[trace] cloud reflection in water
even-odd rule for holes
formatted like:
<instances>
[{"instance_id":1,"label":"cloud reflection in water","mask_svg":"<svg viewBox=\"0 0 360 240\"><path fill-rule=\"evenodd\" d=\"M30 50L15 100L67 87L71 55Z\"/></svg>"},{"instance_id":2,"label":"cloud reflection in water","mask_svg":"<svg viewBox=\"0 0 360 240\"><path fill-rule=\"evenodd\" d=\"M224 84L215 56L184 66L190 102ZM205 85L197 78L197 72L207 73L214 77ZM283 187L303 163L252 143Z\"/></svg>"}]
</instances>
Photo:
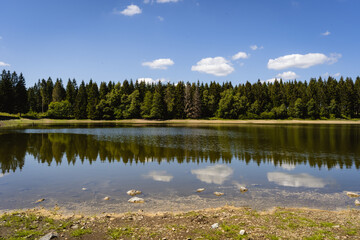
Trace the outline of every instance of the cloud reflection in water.
<instances>
[{"instance_id":1,"label":"cloud reflection in water","mask_svg":"<svg viewBox=\"0 0 360 240\"><path fill-rule=\"evenodd\" d=\"M230 167L226 165L216 165L214 166L209 166L205 168L200 169L192 170L191 171L192 174L196 175L197 179L198 179L203 182L210 184L212 183L221 185L225 181L233 174L233 169Z\"/></svg>"},{"instance_id":2,"label":"cloud reflection in water","mask_svg":"<svg viewBox=\"0 0 360 240\"><path fill-rule=\"evenodd\" d=\"M297 174L293 174L278 172L271 172L267 173L268 182L273 182L278 185L289 187L298 187L317 188L321 188L325 187L326 184L324 180L320 178L315 177L305 173Z\"/></svg>"},{"instance_id":3,"label":"cloud reflection in water","mask_svg":"<svg viewBox=\"0 0 360 240\"><path fill-rule=\"evenodd\" d=\"M166 182L170 182L173 178L173 176L169 174L165 171L152 171L145 175L143 176L146 178L150 178L154 180L155 181Z\"/></svg>"}]
</instances>

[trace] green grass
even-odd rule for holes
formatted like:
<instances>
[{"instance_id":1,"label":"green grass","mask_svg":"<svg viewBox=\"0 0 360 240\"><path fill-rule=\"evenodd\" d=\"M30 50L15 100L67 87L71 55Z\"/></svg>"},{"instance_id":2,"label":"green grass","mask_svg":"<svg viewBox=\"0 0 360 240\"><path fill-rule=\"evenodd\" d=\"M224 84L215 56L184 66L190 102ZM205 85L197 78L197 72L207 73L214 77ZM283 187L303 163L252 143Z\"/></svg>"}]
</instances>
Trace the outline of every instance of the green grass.
<instances>
[{"instance_id":1,"label":"green grass","mask_svg":"<svg viewBox=\"0 0 360 240\"><path fill-rule=\"evenodd\" d=\"M134 228L130 227L126 227L124 228L117 228L108 230L108 235L113 239L118 239L123 236L131 236L135 233Z\"/></svg>"},{"instance_id":2,"label":"green grass","mask_svg":"<svg viewBox=\"0 0 360 240\"><path fill-rule=\"evenodd\" d=\"M92 230L90 229L78 229L74 230L71 234L72 237L80 237L86 234L91 234L92 232Z\"/></svg>"}]
</instances>

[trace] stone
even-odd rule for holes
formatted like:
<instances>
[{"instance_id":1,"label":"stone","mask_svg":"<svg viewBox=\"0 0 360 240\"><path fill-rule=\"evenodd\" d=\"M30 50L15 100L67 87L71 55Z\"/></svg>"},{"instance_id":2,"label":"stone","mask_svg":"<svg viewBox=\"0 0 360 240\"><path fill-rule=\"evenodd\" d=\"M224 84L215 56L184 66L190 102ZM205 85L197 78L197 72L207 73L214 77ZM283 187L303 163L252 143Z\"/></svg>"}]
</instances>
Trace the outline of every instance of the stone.
<instances>
[{"instance_id":1,"label":"stone","mask_svg":"<svg viewBox=\"0 0 360 240\"><path fill-rule=\"evenodd\" d=\"M356 206L360 206L360 201L356 199L354 203L355 203Z\"/></svg>"},{"instance_id":2,"label":"stone","mask_svg":"<svg viewBox=\"0 0 360 240\"><path fill-rule=\"evenodd\" d=\"M131 196L134 196L143 193L141 191L132 189L132 190L127 191L127 194Z\"/></svg>"},{"instance_id":3,"label":"stone","mask_svg":"<svg viewBox=\"0 0 360 240\"><path fill-rule=\"evenodd\" d=\"M239 234L242 235L243 235L247 232L244 230L240 230Z\"/></svg>"},{"instance_id":4,"label":"stone","mask_svg":"<svg viewBox=\"0 0 360 240\"><path fill-rule=\"evenodd\" d=\"M45 199L43 198L38 200L34 203L39 203L45 201Z\"/></svg>"},{"instance_id":5,"label":"stone","mask_svg":"<svg viewBox=\"0 0 360 240\"><path fill-rule=\"evenodd\" d=\"M198 192L202 192L206 189L204 188L199 188L195 191Z\"/></svg>"},{"instance_id":6,"label":"stone","mask_svg":"<svg viewBox=\"0 0 360 240\"><path fill-rule=\"evenodd\" d=\"M211 225L212 230L213 229L217 229L219 226L219 224L217 223L213 223L215 224Z\"/></svg>"},{"instance_id":7,"label":"stone","mask_svg":"<svg viewBox=\"0 0 360 240\"><path fill-rule=\"evenodd\" d=\"M78 229L79 227L79 225L77 224L73 225L72 224L71 229Z\"/></svg>"},{"instance_id":8,"label":"stone","mask_svg":"<svg viewBox=\"0 0 360 240\"><path fill-rule=\"evenodd\" d=\"M51 232L47 234L39 239L40 240L49 240L53 239L58 238L58 234L55 232Z\"/></svg>"},{"instance_id":9,"label":"stone","mask_svg":"<svg viewBox=\"0 0 360 240\"><path fill-rule=\"evenodd\" d=\"M105 196L103 200L108 201L106 200L110 200L110 197L107 196L106 198Z\"/></svg>"},{"instance_id":10,"label":"stone","mask_svg":"<svg viewBox=\"0 0 360 240\"><path fill-rule=\"evenodd\" d=\"M356 198L360 196L359 194L352 192L348 192L346 193L347 195L348 196L352 198Z\"/></svg>"},{"instance_id":11,"label":"stone","mask_svg":"<svg viewBox=\"0 0 360 240\"><path fill-rule=\"evenodd\" d=\"M240 186L240 192L243 193L248 191L248 189L247 188L242 186L241 188Z\"/></svg>"},{"instance_id":12,"label":"stone","mask_svg":"<svg viewBox=\"0 0 360 240\"><path fill-rule=\"evenodd\" d=\"M220 192L214 192L214 195L219 196L221 196L225 194L221 192Z\"/></svg>"},{"instance_id":13,"label":"stone","mask_svg":"<svg viewBox=\"0 0 360 240\"><path fill-rule=\"evenodd\" d=\"M145 202L144 199L138 197L134 197L130 199L127 201L130 203L144 203Z\"/></svg>"},{"instance_id":14,"label":"stone","mask_svg":"<svg viewBox=\"0 0 360 240\"><path fill-rule=\"evenodd\" d=\"M86 191L88 189L86 188L82 188L82 191Z\"/></svg>"}]
</instances>

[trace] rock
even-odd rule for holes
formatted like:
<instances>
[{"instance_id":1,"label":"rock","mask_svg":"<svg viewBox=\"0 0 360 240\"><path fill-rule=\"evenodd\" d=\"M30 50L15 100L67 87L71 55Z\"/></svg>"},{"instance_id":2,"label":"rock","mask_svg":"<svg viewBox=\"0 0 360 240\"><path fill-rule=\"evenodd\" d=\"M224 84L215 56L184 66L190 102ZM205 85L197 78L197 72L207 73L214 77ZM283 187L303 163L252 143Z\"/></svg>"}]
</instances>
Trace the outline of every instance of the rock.
<instances>
[{"instance_id":1,"label":"rock","mask_svg":"<svg viewBox=\"0 0 360 240\"><path fill-rule=\"evenodd\" d=\"M213 223L215 224L211 225L212 230L213 229L217 229L219 226L219 224L217 223Z\"/></svg>"},{"instance_id":2,"label":"rock","mask_svg":"<svg viewBox=\"0 0 360 240\"><path fill-rule=\"evenodd\" d=\"M106 200L110 200L110 197L106 196L108 197L104 197L103 200L108 201Z\"/></svg>"},{"instance_id":3,"label":"rock","mask_svg":"<svg viewBox=\"0 0 360 240\"><path fill-rule=\"evenodd\" d=\"M43 198L38 200L34 203L39 203L45 201L45 199Z\"/></svg>"},{"instance_id":4,"label":"rock","mask_svg":"<svg viewBox=\"0 0 360 240\"><path fill-rule=\"evenodd\" d=\"M56 232L52 232L50 233L49 233L39 239L40 240L49 240L53 239L58 238L58 234Z\"/></svg>"},{"instance_id":5,"label":"rock","mask_svg":"<svg viewBox=\"0 0 360 240\"><path fill-rule=\"evenodd\" d=\"M356 198L360 196L359 194L352 192L348 192L346 193L347 195L348 196L352 198Z\"/></svg>"},{"instance_id":6,"label":"rock","mask_svg":"<svg viewBox=\"0 0 360 240\"><path fill-rule=\"evenodd\" d=\"M202 192L206 189L204 188L199 188L195 191L198 192Z\"/></svg>"},{"instance_id":7,"label":"rock","mask_svg":"<svg viewBox=\"0 0 360 240\"><path fill-rule=\"evenodd\" d=\"M240 192L243 193L248 191L249 190L245 187L240 187Z\"/></svg>"},{"instance_id":8,"label":"rock","mask_svg":"<svg viewBox=\"0 0 360 240\"><path fill-rule=\"evenodd\" d=\"M354 203L355 203L356 206L360 206L360 201L356 199Z\"/></svg>"},{"instance_id":9,"label":"rock","mask_svg":"<svg viewBox=\"0 0 360 240\"><path fill-rule=\"evenodd\" d=\"M75 224L76 225L72 225L71 228L72 229L78 229L79 227L79 225Z\"/></svg>"},{"instance_id":10,"label":"rock","mask_svg":"<svg viewBox=\"0 0 360 240\"><path fill-rule=\"evenodd\" d=\"M219 196L221 196L225 194L221 192L220 192L214 192L214 195Z\"/></svg>"},{"instance_id":11,"label":"rock","mask_svg":"<svg viewBox=\"0 0 360 240\"><path fill-rule=\"evenodd\" d=\"M82 188L82 191L86 191L88 189L86 188Z\"/></svg>"},{"instance_id":12,"label":"rock","mask_svg":"<svg viewBox=\"0 0 360 240\"><path fill-rule=\"evenodd\" d=\"M244 230L240 230L239 234L242 235L243 235L247 232Z\"/></svg>"},{"instance_id":13,"label":"rock","mask_svg":"<svg viewBox=\"0 0 360 240\"><path fill-rule=\"evenodd\" d=\"M144 203L145 202L144 199L138 197L134 197L130 199L129 198L128 202L133 203Z\"/></svg>"},{"instance_id":14,"label":"rock","mask_svg":"<svg viewBox=\"0 0 360 240\"><path fill-rule=\"evenodd\" d=\"M132 190L127 191L127 194L131 196L134 196L143 193L141 191L132 189Z\"/></svg>"}]
</instances>

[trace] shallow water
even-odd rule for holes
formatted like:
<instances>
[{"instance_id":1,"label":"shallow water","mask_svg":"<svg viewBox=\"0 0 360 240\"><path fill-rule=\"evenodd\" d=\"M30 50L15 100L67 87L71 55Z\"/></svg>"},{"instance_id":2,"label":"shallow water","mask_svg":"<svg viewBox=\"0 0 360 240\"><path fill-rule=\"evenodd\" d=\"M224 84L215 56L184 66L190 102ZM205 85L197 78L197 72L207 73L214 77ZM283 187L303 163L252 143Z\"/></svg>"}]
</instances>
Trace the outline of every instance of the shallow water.
<instances>
[{"instance_id":1,"label":"shallow water","mask_svg":"<svg viewBox=\"0 0 360 240\"><path fill-rule=\"evenodd\" d=\"M123 212L141 209L148 211L178 211L220 206L226 204L264 209L276 206L307 207L326 209L341 209L354 206L354 200L347 197L343 191L360 192L360 126L354 125L251 125L231 126L227 125L205 126L74 126L33 128L0 131L0 210L36 207L40 205L51 208L57 205L68 211L93 213L108 212ZM129 204L126 192L129 188L142 190L146 204ZM242 195L239 190L239 186L245 186L250 190ZM218 197L212 194L216 191L225 192L224 196ZM196 188L206 188L204 192L196 194ZM39 198L45 198L44 202L37 204L33 203ZM109 202L102 199L106 196L110 196Z\"/></svg>"}]
</instances>

